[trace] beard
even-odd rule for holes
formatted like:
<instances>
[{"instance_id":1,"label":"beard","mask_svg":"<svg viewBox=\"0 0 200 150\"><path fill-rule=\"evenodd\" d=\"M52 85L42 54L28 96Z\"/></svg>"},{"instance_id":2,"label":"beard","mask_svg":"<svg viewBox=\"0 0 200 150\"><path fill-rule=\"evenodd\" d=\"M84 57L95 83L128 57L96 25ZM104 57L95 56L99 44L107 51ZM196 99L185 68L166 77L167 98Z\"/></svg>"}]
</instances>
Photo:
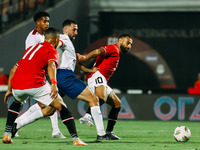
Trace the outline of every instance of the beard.
<instances>
[{"instance_id":1,"label":"beard","mask_svg":"<svg viewBox=\"0 0 200 150\"><path fill-rule=\"evenodd\" d=\"M128 51L129 50L125 50L127 49L122 45L120 47L122 53L127 53Z\"/></svg>"},{"instance_id":2,"label":"beard","mask_svg":"<svg viewBox=\"0 0 200 150\"><path fill-rule=\"evenodd\" d=\"M74 41L75 40L75 36L71 35L73 34L68 33L68 35L71 41Z\"/></svg>"}]
</instances>

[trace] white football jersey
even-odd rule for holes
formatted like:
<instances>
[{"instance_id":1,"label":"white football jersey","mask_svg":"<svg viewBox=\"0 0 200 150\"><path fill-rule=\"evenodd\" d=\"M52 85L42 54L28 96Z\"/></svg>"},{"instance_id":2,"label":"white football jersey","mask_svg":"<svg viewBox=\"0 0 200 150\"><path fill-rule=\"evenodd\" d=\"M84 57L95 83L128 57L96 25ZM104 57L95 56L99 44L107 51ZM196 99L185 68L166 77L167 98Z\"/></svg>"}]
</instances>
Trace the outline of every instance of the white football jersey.
<instances>
[{"instance_id":1,"label":"white football jersey","mask_svg":"<svg viewBox=\"0 0 200 150\"><path fill-rule=\"evenodd\" d=\"M36 44L44 42L44 35L39 33L36 29L35 29L31 31L28 35L25 41L25 47L26 49L31 46L36 45Z\"/></svg>"},{"instance_id":2,"label":"white football jersey","mask_svg":"<svg viewBox=\"0 0 200 150\"><path fill-rule=\"evenodd\" d=\"M75 49L71 40L70 39L68 35L64 34L60 34L60 41L61 41L63 45L60 48L63 52L61 56L60 62L60 66L58 67L61 69L68 69L73 71L74 72L76 64L76 56Z\"/></svg>"}]
</instances>

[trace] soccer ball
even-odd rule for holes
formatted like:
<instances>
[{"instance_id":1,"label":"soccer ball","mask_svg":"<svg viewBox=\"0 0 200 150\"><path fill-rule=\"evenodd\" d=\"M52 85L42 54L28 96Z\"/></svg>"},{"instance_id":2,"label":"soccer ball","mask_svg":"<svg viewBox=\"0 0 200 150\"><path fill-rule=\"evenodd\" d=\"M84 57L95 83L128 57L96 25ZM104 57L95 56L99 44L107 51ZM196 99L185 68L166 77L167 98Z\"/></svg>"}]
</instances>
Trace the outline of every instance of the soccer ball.
<instances>
[{"instance_id":1,"label":"soccer ball","mask_svg":"<svg viewBox=\"0 0 200 150\"><path fill-rule=\"evenodd\" d=\"M177 142L187 142L189 140L191 136L191 132L189 128L185 126L180 126L176 128L174 132L174 137Z\"/></svg>"}]
</instances>

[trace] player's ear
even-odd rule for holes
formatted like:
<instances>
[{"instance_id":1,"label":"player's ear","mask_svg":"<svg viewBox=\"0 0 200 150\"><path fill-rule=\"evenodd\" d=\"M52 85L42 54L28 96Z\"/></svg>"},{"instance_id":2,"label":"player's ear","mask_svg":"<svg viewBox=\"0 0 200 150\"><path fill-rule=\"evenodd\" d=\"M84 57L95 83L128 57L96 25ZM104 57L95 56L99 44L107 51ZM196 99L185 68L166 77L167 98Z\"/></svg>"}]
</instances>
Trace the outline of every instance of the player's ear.
<instances>
[{"instance_id":1,"label":"player's ear","mask_svg":"<svg viewBox=\"0 0 200 150\"><path fill-rule=\"evenodd\" d=\"M38 25L40 24L40 20L39 18L36 22L37 26Z\"/></svg>"},{"instance_id":2,"label":"player's ear","mask_svg":"<svg viewBox=\"0 0 200 150\"><path fill-rule=\"evenodd\" d=\"M68 27L66 25L64 28L64 32L67 33L68 31Z\"/></svg>"},{"instance_id":3,"label":"player's ear","mask_svg":"<svg viewBox=\"0 0 200 150\"><path fill-rule=\"evenodd\" d=\"M121 37L118 41L119 45L120 44L122 43L122 39Z\"/></svg>"},{"instance_id":4,"label":"player's ear","mask_svg":"<svg viewBox=\"0 0 200 150\"><path fill-rule=\"evenodd\" d=\"M59 43L59 39L58 35L56 39L55 40L55 44L56 42L55 47L55 49L58 45Z\"/></svg>"}]
</instances>

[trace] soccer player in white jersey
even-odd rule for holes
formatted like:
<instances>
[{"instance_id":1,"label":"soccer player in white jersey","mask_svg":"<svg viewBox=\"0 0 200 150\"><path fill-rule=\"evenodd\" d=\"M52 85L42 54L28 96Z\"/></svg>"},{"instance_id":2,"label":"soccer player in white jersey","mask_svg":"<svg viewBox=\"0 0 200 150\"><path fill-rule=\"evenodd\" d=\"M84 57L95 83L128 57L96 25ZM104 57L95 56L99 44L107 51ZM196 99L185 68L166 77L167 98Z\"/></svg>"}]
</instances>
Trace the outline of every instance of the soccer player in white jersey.
<instances>
[{"instance_id":1,"label":"soccer player in white jersey","mask_svg":"<svg viewBox=\"0 0 200 150\"><path fill-rule=\"evenodd\" d=\"M36 44L44 42L44 36L43 32L47 30L49 27L49 22L50 18L48 17L50 17L48 13L41 11L43 12L39 12L34 16L34 20L36 23L36 28L29 33L25 41L25 47L26 49L31 46L36 45Z\"/></svg>"},{"instance_id":2,"label":"soccer player in white jersey","mask_svg":"<svg viewBox=\"0 0 200 150\"><path fill-rule=\"evenodd\" d=\"M34 21L36 22L36 28L29 33L25 41L25 47L26 49L30 47L31 46L36 45L36 44L44 42L44 36L43 32L47 30L49 28L49 24L50 16L47 12L42 11L37 13L36 13L34 17ZM45 108L45 106L39 102L30 107L23 115L18 118L17 118L15 122L22 125L20 126L22 126L28 122L28 116L34 112L35 111L39 109L47 109L47 110L51 109L50 106L47 106L47 108ZM50 116L51 121L53 130L52 133L52 137L55 138L66 138L60 131L59 127L58 126L58 119L57 112L56 110L54 114ZM47 114L48 117L51 114Z\"/></svg>"},{"instance_id":3,"label":"soccer player in white jersey","mask_svg":"<svg viewBox=\"0 0 200 150\"><path fill-rule=\"evenodd\" d=\"M92 69L85 68L85 67L76 62L76 55L74 47L72 42L75 38L78 33L77 31L78 27L76 21L69 19L68 19L63 22L63 34L60 35L60 42L58 47L59 47L63 50L63 54L62 56L60 65L58 70L57 71L57 82L59 90L59 93L62 97L66 95L71 98L73 99L77 98L84 101L88 103L91 109L91 113L96 125L97 133L98 134L97 139L100 140L107 140L107 136L105 136L105 132L103 124L103 121L99 105L99 102L97 96L93 93L92 93L87 85L79 79L77 78L73 72L75 68L76 67L86 72L96 72L97 68L95 67ZM21 122L19 122L23 120L21 118L17 123L15 122L14 130L12 132L12 137L15 133L15 132L23 126L28 124L32 122L28 117L26 121L22 126ZM67 124L72 124L72 123L74 119L70 118L63 121ZM45 112L44 116L48 116L48 112L53 112L51 111L55 110L50 107L47 108L51 108ZM35 116L31 119L34 120L41 118L40 116ZM74 134L71 134L72 138L73 138Z\"/></svg>"},{"instance_id":4,"label":"soccer player in white jersey","mask_svg":"<svg viewBox=\"0 0 200 150\"><path fill-rule=\"evenodd\" d=\"M74 71L76 65L79 69L80 69L88 73L88 69L81 65L76 60L76 56L75 49L72 42L74 40L78 33L78 26L76 21L74 20L68 19L63 22L63 34L60 35L60 40L62 44L60 47L63 52L59 68L57 70L57 84L59 89L59 93L62 97L66 95L72 99L74 99L73 100L77 98L84 101L88 103L91 109L91 113L94 119L96 125L97 133L97 139L100 140L107 140L107 138L105 138L105 131L104 129L102 116L99 105L99 101L97 97L89 88L86 84L75 76Z\"/></svg>"}]
</instances>

